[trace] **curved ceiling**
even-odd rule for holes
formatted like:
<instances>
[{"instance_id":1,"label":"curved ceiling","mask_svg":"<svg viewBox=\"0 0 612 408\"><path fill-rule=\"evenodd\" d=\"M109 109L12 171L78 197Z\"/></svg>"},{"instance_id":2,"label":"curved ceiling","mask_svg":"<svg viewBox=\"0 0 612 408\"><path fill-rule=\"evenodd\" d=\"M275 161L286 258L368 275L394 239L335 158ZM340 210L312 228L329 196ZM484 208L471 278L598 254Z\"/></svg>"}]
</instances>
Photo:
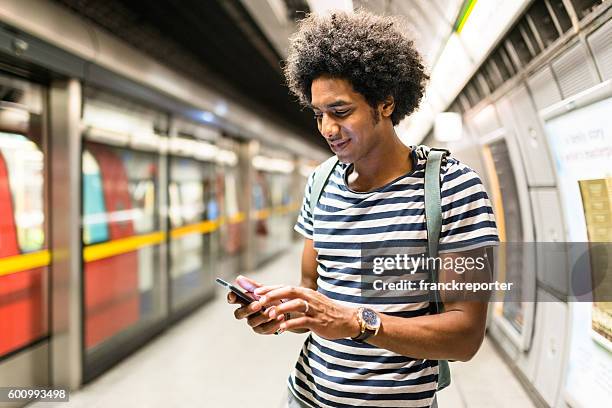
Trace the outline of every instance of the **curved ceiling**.
<instances>
[{"instance_id":1,"label":"curved ceiling","mask_svg":"<svg viewBox=\"0 0 612 408\"><path fill-rule=\"evenodd\" d=\"M155 58L245 105L253 110L300 135L306 140L320 147L327 147L317 130L311 113L302 109L286 88L281 68L281 55L258 26L242 3L237 0L216 0L212 1L178 0L144 2L125 0L109 0L102 2L95 0L55 0Z\"/></svg>"}]
</instances>

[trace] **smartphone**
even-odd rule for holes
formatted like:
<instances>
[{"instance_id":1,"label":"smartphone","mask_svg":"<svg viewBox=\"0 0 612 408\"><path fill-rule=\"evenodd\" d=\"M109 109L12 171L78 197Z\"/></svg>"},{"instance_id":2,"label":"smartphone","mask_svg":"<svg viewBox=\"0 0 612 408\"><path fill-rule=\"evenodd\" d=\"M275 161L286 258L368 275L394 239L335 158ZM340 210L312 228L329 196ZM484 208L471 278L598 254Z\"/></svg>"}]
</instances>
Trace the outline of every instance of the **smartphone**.
<instances>
[{"instance_id":1,"label":"smartphone","mask_svg":"<svg viewBox=\"0 0 612 408\"><path fill-rule=\"evenodd\" d=\"M245 306L251 303L256 300L257 300L252 293L247 291L240 287L232 284L220 278L216 278L216 282L220 285L227 288L231 291L236 295L239 302Z\"/></svg>"}]
</instances>

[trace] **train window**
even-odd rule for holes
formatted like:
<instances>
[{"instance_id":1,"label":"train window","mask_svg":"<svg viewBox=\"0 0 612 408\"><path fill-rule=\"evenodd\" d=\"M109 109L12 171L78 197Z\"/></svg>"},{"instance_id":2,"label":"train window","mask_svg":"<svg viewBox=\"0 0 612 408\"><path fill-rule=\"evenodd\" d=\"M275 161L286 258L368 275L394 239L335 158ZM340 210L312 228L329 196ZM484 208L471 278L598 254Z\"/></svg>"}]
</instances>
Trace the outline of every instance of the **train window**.
<instances>
[{"instance_id":1,"label":"train window","mask_svg":"<svg viewBox=\"0 0 612 408\"><path fill-rule=\"evenodd\" d=\"M215 193L214 164L207 162L199 161L191 158L172 156L170 160L169 199L169 210L170 224L172 228L170 235L170 258L171 294L172 308L177 310L210 290L213 281L212 272L213 249L211 236L216 230L217 226L214 222L218 217L218 206Z\"/></svg>"},{"instance_id":2,"label":"train window","mask_svg":"<svg viewBox=\"0 0 612 408\"><path fill-rule=\"evenodd\" d=\"M42 89L33 84L0 75L0 261L4 261L0 276L0 357L25 347L48 334L48 294L49 270L46 262L40 262L40 258L48 258L46 236L45 169L45 159L42 147ZM31 362L38 364L36 359Z\"/></svg>"},{"instance_id":3,"label":"train window","mask_svg":"<svg viewBox=\"0 0 612 408\"><path fill-rule=\"evenodd\" d=\"M570 0L579 19L583 19L586 16L592 11L599 5L604 2L601 0Z\"/></svg>"},{"instance_id":4,"label":"train window","mask_svg":"<svg viewBox=\"0 0 612 408\"><path fill-rule=\"evenodd\" d=\"M560 34L567 32L572 26L571 20L562 0L545 0L545 3L548 9L550 14L553 16L553 20Z\"/></svg>"},{"instance_id":5,"label":"train window","mask_svg":"<svg viewBox=\"0 0 612 408\"><path fill-rule=\"evenodd\" d=\"M91 362L96 356L120 346L121 339L134 335L146 324L161 316L161 294L158 244L162 241L156 233L159 228L157 195L158 155L130 150L87 141L82 154L83 210L84 277L85 293L85 345L88 351L87 361Z\"/></svg>"},{"instance_id":6,"label":"train window","mask_svg":"<svg viewBox=\"0 0 612 408\"><path fill-rule=\"evenodd\" d=\"M138 234L153 232L158 228L156 191L157 169L157 157L153 154L106 146L87 141L83 155L83 171L84 217L83 221L84 229L84 243L88 244L108 239L108 233L103 233L103 228L123 230ZM106 204L100 200L101 196L106 200ZM112 194L112 203L107 202ZM108 192L105 196L104 191Z\"/></svg>"},{"instance_id":7,"label":"train window","mask_svg":"<svg viewBox=\"0 0 612 408\"><path fill-rule=\"evenodd\" d=\"M268 171L259 170L253 188L253 209L256 220L255 231L258 238L258 262L261 262L284 248L291 240L292 226L295 219L292 206L290 175L284 172Z\"/></svg>"},{"instance_id":8,"label":"train window","mask_svg":"<svg viewBox=\"0 0 612 408\"><path fill-rule=\"evenodd\" d=\"M544 2L535 1L527 13L526 19L530 27L538 36L538 37L541 42L541 47L546 48L558 38L560 34L556 28L552 17Z\"/></svg>"},{"instance_id":9,"label":"train window","mask_svg":"<svg viewBox=\"0 0 612 408\"><path fill-rule=\"evenodd\" d=\"M237 254L242 248L242 241L240 231L240 225L242 218L240 215L238 197L238 183L234 168L224 168L225 175L220 175L219 179L220 183L220 190L222 189L220 196L223 200L223 208L221 209L226 220L226 228L222 228L222 249L225 255L230 255Z\"/></svg>"},{"instance_id":10,"label":"train window","mask_svg":"<svg viewBox=\"0 0 612 408\"><path fill-rule=\"evenodd\" d=\"M127 172L128 180L128 191L131 198L132 218L134 221L134 229L137 234L142 234L152 232L158 229L157 204L156 196L157 168L157 156L153 154L128 150L120 150L119 154Z\"/></svg>"},{"instance_id":11,"label":"train window","mask_svg":"<svg viewBox=\"0 0 612 408\"><path fill-rule=\"evenodd\" d=\"M9 170L8 174L13 204L13 208L18 242L21 252L33 252L43 248L45 240L44 227L43 154L36 144L23 135L1 132L0 137L0 149Z\"/></svg>"},{"instance_id":12,"label":"train window","mask_svg":"<svg viewBox=\"0 0 612 408\"><path fill-rule=\"evenodd\" d=\"M85 245L107 241L109 237L107 218L102 183L102 179L99 166L95 158L87 149L83 154L82 163L82 167L83 175L82 179L83 209L83 241Z\"/></svg>"}]
</instances>

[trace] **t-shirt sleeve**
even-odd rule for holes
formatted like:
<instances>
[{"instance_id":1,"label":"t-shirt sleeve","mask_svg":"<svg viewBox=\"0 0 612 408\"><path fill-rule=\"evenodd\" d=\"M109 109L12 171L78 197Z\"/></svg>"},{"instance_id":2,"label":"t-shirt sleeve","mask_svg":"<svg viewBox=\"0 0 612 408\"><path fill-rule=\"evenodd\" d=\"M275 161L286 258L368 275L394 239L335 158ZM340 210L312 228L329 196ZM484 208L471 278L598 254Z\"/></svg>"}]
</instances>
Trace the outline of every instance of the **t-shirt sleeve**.
<instances>
[{"instance_id":1,"label":"t-shirt sleeve","mask_svg":"<svg viewBox=\"0 0 612 408\"><path fill-rule=\"evenodd\" d=\"M449 162L442 178L441 202L442 206L442 225L439 248L439 253L448 253L498 245L499 239L494 215L488 195L480 178L476 172L464 164L454 160Z\"/></svg>"},{"instance_id":2,"label":"t-shirt sleeve","mask_svg":"<svg viewBox=\"0 0 612 408\"><path fill-rule=\"evenodd\" d=\"M310 209L310 196L313 182L314 178L314 171L308 178L304 191L304 195L302 204L294 229L296 231L306 238L309 239L313 239L313 218Z\"/></svg>"}]
</instances>

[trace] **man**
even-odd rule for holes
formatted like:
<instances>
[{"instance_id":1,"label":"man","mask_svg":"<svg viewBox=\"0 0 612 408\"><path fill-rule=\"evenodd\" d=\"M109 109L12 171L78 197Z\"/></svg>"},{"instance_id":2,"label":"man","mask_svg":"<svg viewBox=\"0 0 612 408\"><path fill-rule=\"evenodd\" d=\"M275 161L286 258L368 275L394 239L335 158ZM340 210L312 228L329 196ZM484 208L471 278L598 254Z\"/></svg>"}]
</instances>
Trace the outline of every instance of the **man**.
<instances>
[{"instance_id":1,"label":"man","mask_svg":"<svg viewBox=\"0 0 612 408\"><path fill-rule=\"evenodd\" d=\"M387 298L364 296L360 281L369 271L362 265L361 250L369 243L397 245L416 242L424 248L427 242L424 212L424 170L428 149L404 146L393 127L418 107L427 79L421 59L413 44L390 18L359 12L353 14L336 13L328 17L310 16L303 20L292 39L285 70L290 90L307 106L313 110L319 130L340 162L333 171L314 210L310 211L310 196L314 175L309 178L304 195L304 202L295 229L305 237L303 253L301 286L265 286L241 277L238 283L254 290L261 299L235 311L237 319L245 318L256 333L267 334L285 331L310 331L289 381L291 406L372 407L428 407L433 404L438 380L438 360L469 360L478 350L484 335L487 303L453 299L444 301L444 313L432 313L428 299L397 303L405 294ZM478 175L464 164L450 158L442 165L442 208L443 222L439 250L443 260L483 256L485 247L495 245L499 239L489 201ZM440 272L441 279L453 271L443 266ZM228 300L235 304L235 297L230 293ZM264 313L255 313L266 306Z\"/></svg>"}]
</instances>

